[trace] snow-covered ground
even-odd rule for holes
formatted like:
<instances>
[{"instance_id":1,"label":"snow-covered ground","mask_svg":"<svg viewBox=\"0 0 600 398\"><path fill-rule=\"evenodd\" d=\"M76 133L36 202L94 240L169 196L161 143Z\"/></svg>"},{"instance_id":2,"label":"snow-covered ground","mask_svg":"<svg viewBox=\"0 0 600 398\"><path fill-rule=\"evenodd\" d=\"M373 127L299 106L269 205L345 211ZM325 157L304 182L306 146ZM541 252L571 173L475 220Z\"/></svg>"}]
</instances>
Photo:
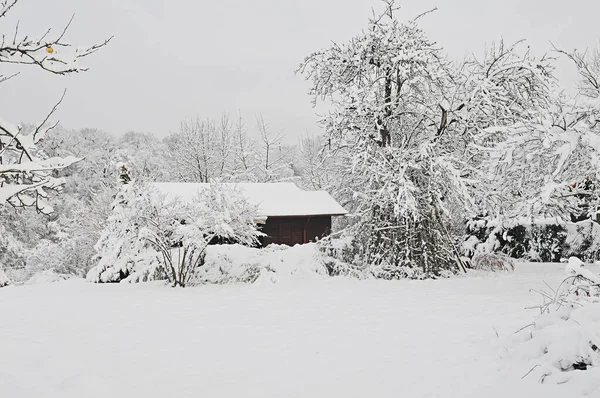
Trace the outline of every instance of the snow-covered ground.
<instances>
[{"instance_id":1,"label":"snow-covered ground","mask_svg":"<svg viewBox=\"0 0 600 398\"><path fill-rule=\"evenodd\" d=\"M564 265L517 264L515 274L488 274L436 281L362 281L339 278L284 281L277 284L235 285L211 285L176 290L156 283L99 285L77 280L0 289L0 397L9 397L261 397L502 397L557 397L600 396L600 391L575 383L540 385L535 378L521 378L531 368L504 346L517 329L531 322L535 312L523 308L541 302L529 289L543 287L543 280L555 287L563 278Z\"/></svg>"}]
</instances>

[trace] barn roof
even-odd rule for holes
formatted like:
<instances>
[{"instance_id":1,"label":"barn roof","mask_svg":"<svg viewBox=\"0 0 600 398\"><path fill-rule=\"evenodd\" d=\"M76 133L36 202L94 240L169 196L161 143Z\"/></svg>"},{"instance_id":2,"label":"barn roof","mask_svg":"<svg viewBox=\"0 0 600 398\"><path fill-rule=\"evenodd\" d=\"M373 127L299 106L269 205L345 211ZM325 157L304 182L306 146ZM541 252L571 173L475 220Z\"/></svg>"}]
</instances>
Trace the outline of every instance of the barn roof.
<instances>
[{"instance_id":1,"label":"barn roof","mask_svg":"<svg viewBox=\"0 0 600 398\"><path fill-rule=\"evenodd\" d=\"M325 191L303 191L293 183L222 183L222 185L240 190L249 202L258 207L258 216L267 217L295 216L344 215L348 212ZM189 201L194 200L200 190L209 188L210 184L204 183L154 183L153 185L162 193L174 197L178 197L182 200Z\"/></svg>"}]
</instances>

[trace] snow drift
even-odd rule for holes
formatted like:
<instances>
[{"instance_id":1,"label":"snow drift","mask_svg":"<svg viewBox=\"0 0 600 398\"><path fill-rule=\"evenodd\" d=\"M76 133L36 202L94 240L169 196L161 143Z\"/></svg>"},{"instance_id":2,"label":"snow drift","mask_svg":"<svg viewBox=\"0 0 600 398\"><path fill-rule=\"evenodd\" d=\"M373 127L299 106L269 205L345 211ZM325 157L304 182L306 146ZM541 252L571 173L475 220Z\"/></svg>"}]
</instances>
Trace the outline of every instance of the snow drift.
<instances>
[{"instance_id":1,"label":"snow drift","mask_svg":"<svg viewBox=\"0 0 600 398\"><path fill-rule=\"evenodd\" d=\"M523 369L524 377L533 378L540 383L553 384L575 383L585 395L597 390L600 377L600 277L586 268L581 260L571 256L565 270L567 275L558 288L550 292L540 291L545 301L540 306L541 314L515 336L513 356L526 365Z\"/></svg>"}]
</instances>

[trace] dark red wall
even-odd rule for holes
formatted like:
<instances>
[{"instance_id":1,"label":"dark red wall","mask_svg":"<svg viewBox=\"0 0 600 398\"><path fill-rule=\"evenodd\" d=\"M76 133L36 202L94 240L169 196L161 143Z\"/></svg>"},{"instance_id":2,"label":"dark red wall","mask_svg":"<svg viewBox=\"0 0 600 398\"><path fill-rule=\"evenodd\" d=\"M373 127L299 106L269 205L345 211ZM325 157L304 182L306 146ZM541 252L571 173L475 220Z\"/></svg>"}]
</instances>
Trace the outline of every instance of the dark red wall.
<instances>
[{"instance_id":1,"label":"dark red wall","mask_svg":"<svg viewBox=\"0 0 600 398\"><path fill-rule=\"evenodd\" d=\"M311 217L268 217L266 223L262 228L262 232L268 235L262 239L263 246L273 243L291 245L313 242L318 238L328 235L331 230L331 216L313 216Z\"/></svg>"}]
</instances>

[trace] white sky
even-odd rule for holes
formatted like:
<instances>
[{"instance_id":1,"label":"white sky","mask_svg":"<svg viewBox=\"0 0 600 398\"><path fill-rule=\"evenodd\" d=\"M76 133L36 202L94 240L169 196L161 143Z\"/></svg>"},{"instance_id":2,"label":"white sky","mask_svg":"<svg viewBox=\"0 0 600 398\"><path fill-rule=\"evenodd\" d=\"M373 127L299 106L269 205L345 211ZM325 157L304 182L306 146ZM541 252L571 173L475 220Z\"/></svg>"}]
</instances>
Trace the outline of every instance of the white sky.
<instances>
[{"instance_id":1,"label":"white sky","mask_svg":"<svg viewBox=\"0 0 600 398\"><path fill-rule=\"evenodd\" d=\"M127 131L150 132L163 136L177 129L180 119L197 115L215 117L224 111L236 114L239 109L251 129L255 123L255 115L261 113L274 130L284 130L291 141L305 133L318 134L317 118L307 95L308 85L294 70L304 56L327 45L332 40L341 42L359 32L365 24L373 6L380 9L382 2L374 0L26 0L22 0L8 17L0 21L0 31L9 35L18 19L22 33L39 34L49 26L60 30L74 12L77 16L67 39L75 44L87 44L115 35L109 46L86 61L91 70L84 74L68 77L52 76L32 68L25 68L17 78L3 84L0 99L0 114L12 122L34 122L43 118L66 87L69 92L58 114L62 124L70 128L95 127L117 135ZM596 46L599 36L600 0L436 0L406 0L400 2L402 15L408 19L436 5L440 10L421 21L427 33L454 58L461 58L467 52L481 53L487 44L502 37L507 41L526 38L536 53L550 51L550 41L567 50ZM558 72L561 78L572 78L574 71L563 61Z\"/></svg>"}]
</instances>

